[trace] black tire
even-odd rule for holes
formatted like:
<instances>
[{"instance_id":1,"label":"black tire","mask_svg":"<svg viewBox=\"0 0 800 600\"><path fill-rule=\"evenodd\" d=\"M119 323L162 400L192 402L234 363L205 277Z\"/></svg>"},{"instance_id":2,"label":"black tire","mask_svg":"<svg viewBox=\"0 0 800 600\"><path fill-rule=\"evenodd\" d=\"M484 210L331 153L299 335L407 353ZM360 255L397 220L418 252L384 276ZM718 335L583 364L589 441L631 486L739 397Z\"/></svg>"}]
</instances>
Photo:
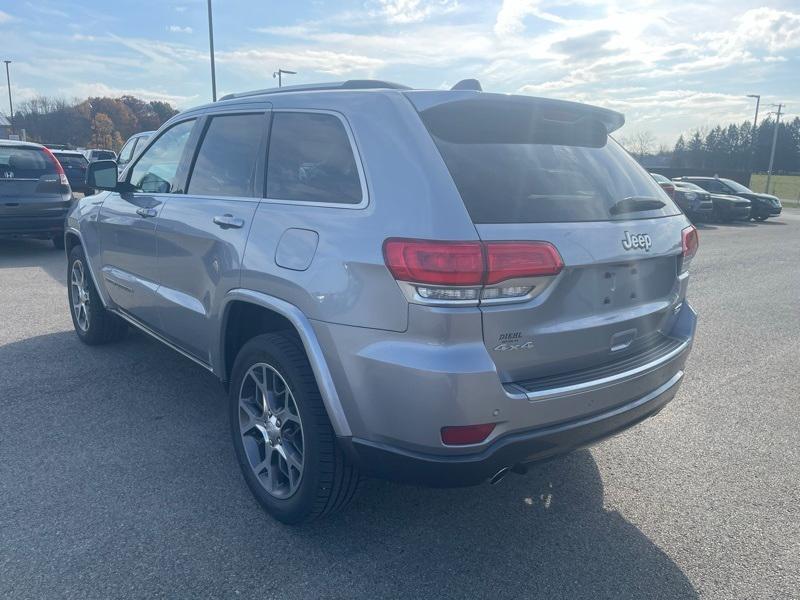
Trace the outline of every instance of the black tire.
<instances>
[{"instance_id":1,"label":"black tire","mask_svg":"<svg viewBox=\"0 0 800 600\"><path fill-rule=\"evenodd\" d=\"M759 216L754 216L753 219L759 222L762 222L767 220L768 216L762 215L757 215Z\"/></svg>"},{"instance_id":2,"label":"black tire","mask_svg":"<svg viewBox=\"0 0 800 600\"><path fill-rule=\"evenodd\" d=\"M250 490L267 513L283 523L294 524L310 521L342 509L351 501L360 485L361 477L356 467L349 462L338 445L319 392L312 370L300 343L283 333L257 335L243 346L234 363L229 391L229 415L234 448L244 477ZM240 418L245 414L240 405L240 395L244 390L245 379L253 366L260 364L267 365L280 375L290 390L302 424L303 459L302 472L295 491L287 497L277 497L268 491L251 466L240 425Z\"/></svg>"},{"instance_id":3,"label":"black tire","mask_svg":"<svg viewBox=\"0 0 800 600\"><path fill-rule=\"evenodd\" d=\"M52 242L55 248L61 250L65 250L65 243L64 234L60 233L52 238Z\"/></svg>"},{"instance_id":4,"label":"black tire","mask_svg":"<svg viewBox=\"0 0 800 600\"><path fill-rule=\"evenodd\" d=\"M104 308L89 271L84 252L82 247L78 245L70 249L67 273L67 284L69 308L75 331L81 341L88 345L98 345L120 340L125 337L127 330L127 324L124 320L108 311ZM84 308L85 322L80 321L75 309L75 305L77 290L72 283L73 271L76 267L77 262L83 270L84 278L83 288L88 300Z\"/></svg>"}]
</instances>

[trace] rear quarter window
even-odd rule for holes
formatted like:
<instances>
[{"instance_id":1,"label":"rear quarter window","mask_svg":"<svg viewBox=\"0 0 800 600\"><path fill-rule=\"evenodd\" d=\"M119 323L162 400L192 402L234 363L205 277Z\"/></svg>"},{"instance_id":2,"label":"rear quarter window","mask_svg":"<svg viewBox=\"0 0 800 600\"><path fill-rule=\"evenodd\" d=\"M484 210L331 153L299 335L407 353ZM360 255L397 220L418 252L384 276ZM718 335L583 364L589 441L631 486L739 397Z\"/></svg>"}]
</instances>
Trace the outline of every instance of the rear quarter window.
<instances>
[{"instance_id":1,"label":"rear quarter window","mask_svg":"<svg viewBox=\"0 0 800 600\"><path fill-rule=\"evenodd\" d=\"M342 121L333 114L302 112L274 112L268 156L267 183L267 197L271 199L336 204L359 204L363 199L361 181L352 146Z\"/></svg>"}]
</instances>

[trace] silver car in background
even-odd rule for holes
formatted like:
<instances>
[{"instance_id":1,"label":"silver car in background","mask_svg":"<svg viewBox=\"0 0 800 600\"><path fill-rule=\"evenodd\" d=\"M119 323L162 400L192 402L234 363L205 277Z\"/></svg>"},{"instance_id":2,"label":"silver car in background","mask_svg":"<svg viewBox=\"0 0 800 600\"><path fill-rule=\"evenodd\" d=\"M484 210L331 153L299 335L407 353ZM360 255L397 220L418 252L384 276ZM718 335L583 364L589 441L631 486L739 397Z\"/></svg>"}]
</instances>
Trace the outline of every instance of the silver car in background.
<instances>
[{"instance_id":1,"label":"silver car in background","mask_svg":"<svg viewBox=\"0 0 800 600\"><path fill-rule=\"evenodd\" d=\"M473 485L609 437L659 412L679 390L695 329L696 315L686 300L688 270L699 243L696 230L658 185L609 135L625 121L617 112L575 103L470 90L425 91L383 82L352 81L234 94L171 118L120 173L112 160L91 163L88 178L101 193L82 199L70 214L66 235L70 310L78 336L89 345L120 339L129 325L141 329L217 375L228 388L232 441L247 484L269 514L293 524L324 515L347 504L365 475L439 486Z\"/></svg>"}]
</instances>

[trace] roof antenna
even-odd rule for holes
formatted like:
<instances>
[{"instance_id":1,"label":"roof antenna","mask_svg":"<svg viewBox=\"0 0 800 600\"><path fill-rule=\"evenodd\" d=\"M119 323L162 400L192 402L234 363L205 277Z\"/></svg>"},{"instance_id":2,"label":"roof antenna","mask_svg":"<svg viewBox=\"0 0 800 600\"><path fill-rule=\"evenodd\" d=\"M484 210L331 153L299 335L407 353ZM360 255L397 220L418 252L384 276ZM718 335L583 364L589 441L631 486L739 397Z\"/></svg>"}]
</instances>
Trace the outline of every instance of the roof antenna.
<instances>
[{"instance_id":1,"label":"roof antenna","mask_svg":"<svg viewBox=\"0 0 800 600\"><path fill-rule=\"evenodd\" d=\"M469 79L464 79L455 84L450 90L464 90L483 91L480 83L477 79L471 78L467 78Z\"/></svg>"}]
</instances>

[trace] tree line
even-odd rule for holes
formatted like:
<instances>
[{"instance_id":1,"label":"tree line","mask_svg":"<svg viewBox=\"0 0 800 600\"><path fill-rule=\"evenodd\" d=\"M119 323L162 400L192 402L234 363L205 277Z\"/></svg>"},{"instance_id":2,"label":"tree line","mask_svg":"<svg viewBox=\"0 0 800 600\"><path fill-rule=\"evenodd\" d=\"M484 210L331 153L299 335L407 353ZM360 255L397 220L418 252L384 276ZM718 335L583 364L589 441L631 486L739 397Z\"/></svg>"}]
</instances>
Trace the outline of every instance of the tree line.
<instances>
[{"instance_id":1,"label":"tree line","mask_svg":"<svg viewBox=\"0 0 800 600\"><path fill-rule=\"evenodd\" d=\"M41 96L23 102L14 114L13 125L16 131L25 130L27 140L47 144L63 144L73 147L87 147L111 149L117 151L132 134L142 131L158 129L162 123L179 112L168 103L160 101L145 101L132 96L126 95L118 98L102 97L91 97L85 100L68 101L64 99Z\"/></svg>"},{"instance_id":2,"label":"tree line","mask_svg":"<svg viewBox=\"0 0 800 600\"><path fill-rule=\"evenodd\" d=\"M712 128L702 128L691 131L688 136L680 135L672 150L663 146L655 149L655 138L649 131L640 131L619 140L622 145L638 159L656 156L669 162L669 166L679 168L734 170L761 172L768 169L770 155L775 127L775 119L767 118L757 125L754 137L752 123L746 120L739 124L719 125ZM773 171L778 172L792 173L800 172L800 117L779 124Z\"/></svg>"}]
</instances>

